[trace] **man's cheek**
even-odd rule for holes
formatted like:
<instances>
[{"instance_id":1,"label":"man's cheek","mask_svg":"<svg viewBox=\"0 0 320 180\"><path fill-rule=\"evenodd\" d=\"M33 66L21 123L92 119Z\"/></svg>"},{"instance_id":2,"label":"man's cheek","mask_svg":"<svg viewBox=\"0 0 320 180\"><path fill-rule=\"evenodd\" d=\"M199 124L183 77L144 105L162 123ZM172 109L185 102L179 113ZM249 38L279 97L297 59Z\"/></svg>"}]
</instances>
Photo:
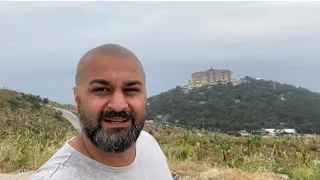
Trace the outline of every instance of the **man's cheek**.
<instances>
[{"instance_id":1,"label":"man's cheek","mask_svg":"<svg viewBox=\"0 0 320 180\"><path fill-rule=\"evenodd\" d=\"M89 101L88 104L87 108L89 112L87 113L90 113L90 116L98 116L102 111L103 113L104 106L103 102L97 101Z\"/></svg>"},{"instance_id":2,"label":"man's cheek","mask_svg":"<svg viewBox=\"0 0 320 180\"><path fill-rule=\"evenodd\" d=\"M144 118L146 113L145 109L141 108L143 109L140 109L137 115L139 118Z\"/></svg>"}]
</instances>

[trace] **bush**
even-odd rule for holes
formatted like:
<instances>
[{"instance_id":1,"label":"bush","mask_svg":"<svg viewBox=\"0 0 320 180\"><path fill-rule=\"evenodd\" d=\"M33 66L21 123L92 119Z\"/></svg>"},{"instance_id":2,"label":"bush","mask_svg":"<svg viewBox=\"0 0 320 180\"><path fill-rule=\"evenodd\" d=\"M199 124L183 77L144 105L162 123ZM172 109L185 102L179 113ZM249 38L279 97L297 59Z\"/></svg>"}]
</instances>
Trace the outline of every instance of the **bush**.
<instances>
[{"instance_id":1,"label":"bush","mask_svg":"<svg viewBox=\"0 0 320 180\"><path fill-rule=\"evenodd\" d=\"M42 101L44 104L48 104L49 103L49 99L47 98L43 98Z\"/></svg>"},{"instance_id":2,"label":"bush","mask_svg":"<svg viewBox=\"0 0 320 180\"><path fill-rule=\"evenodd\" d=\"M244 157L243 162L239 163L237 168L250 172L272 172L274 167L276 167L276 162L273 160L269 158L265 157L261 157L257 155L253 155L253 156Z\"/></svg>"},{"instance_id":3,"label":"bush","mask_svg":"<svg viewBox=\"0 0 320 180\"><path fill-rule=\"evenodd\" d=\"M60 111L56 111L54 115L54 119L55 118L60 121L63 121L64 119L65 118L61 115L64 114Z\"/></svg>"},{"instance_id":4,"label":"bush","mask_svg":"<svg viewBox=\"0 0 320 180\"><path fill-rule=\"evenodd\" d=\"M11 110L14 111L19 107L20 107L20 103L17 99L13 98L11 99L10 99L7 101L10 105Z\"/></svg>"},{"instance_id":5,"label":"bush","mask_svg":"<svg viewBox=\"0 0 320 180\"><path fill-rule=\"evenodd\" d=\"M36 110L40 109L41 107L41 105L39 103L35 102L34 102L32 106L33 109Z\"/></svg>"}]
</instances>

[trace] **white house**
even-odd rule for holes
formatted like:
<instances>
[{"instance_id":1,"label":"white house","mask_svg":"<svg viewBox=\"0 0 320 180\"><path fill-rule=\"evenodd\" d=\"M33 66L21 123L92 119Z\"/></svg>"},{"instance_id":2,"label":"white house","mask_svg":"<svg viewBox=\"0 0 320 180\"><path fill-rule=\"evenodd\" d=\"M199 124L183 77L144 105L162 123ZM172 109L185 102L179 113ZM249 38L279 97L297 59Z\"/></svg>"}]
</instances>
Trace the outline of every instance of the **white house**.
<instances>
[{"instance_id":1,"label":"white house","mask_svg":"<svg viewBox=\"0 0 320 180\"><path fill-rule=\"evenodd\" d=\"M268 134L268 135L273 136L277 136L275 135L283 133L290 134L295 134L296 132L296 130L294 129L264 129Z\"/></svg>"}]
</instances>

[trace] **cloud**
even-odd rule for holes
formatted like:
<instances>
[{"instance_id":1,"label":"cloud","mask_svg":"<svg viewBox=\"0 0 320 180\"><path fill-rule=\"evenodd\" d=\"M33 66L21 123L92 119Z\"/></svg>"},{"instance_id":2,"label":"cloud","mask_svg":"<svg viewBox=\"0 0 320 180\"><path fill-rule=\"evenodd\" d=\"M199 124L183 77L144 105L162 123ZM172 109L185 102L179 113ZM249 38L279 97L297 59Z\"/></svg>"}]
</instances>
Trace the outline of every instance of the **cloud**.
<instances>
[{"instance_id":1,"label":"cloud","mask_svg":"<svg viewBox=\"0 0 320 180\"><path fill-rule=\"evenodd\" d=\"M3 26L0 30L0 35L2 42L2 52L0 61L6 61L10 59L16 62L23 57L27 57L29 62L34 61L63 61L65 56L76 61L81 54L93 47L107 42L118 43L128 47L145 59L177 59L221 57L256 56L270 54L292 54L303 56L307 54L319 55L316 48L320 35L320 7L318 2L125 2L27 2L13 2L9 3L1 2L0 11L0 22Z\"/></svg>"},{"instance_id":2,"label":"cloud","mask_svg":"<svg viewBox=\"0 0 320 180\"><path fill-rule=\"evenodd\" d=\"M26 92L43 95L61 102L72 103L72 86L74 82L73 76L77 62L83 53L96 46L106 43L117 43L129 48L140 58L148 75L148 94L153 95L171 88L178 84L183 85L187 83L191 72L206 69L211 66L218 68L227 68L233 70L239 76L249 75L287 82L311 88L318 91L320 87L316 83L317 71L320 67L319 59L320 33L320 2L270 2L264 2L0 2L0 64L0 85Z\"/></svg>"}]
</instances>

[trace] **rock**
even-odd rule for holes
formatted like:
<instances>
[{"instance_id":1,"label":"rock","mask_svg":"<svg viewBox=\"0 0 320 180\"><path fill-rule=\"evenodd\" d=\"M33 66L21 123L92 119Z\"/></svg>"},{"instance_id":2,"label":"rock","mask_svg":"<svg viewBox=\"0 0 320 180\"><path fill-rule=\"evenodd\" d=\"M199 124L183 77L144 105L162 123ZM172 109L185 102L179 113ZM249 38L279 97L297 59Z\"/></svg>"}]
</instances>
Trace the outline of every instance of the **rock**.
<instances>
[{"instance_id":1,"label":"rock","mask_svg":"<svg viewBox=\"0 0 320 180\"><path fill-rule=\"evenodd\" d=\"M173 172L171 172L171 173L173 180L178 180L179 179L177 174Z\"/></svg>"},{"instance_id":2,"label":"rock","mask_svg":"<svg viewBox=\"0 0 320 180\"><path fill-rule=\"evenodd\" d=\"M290 180L289 176L284 174L281 174L277 175L277 180Z\"/></svg>"}]
</instances>

